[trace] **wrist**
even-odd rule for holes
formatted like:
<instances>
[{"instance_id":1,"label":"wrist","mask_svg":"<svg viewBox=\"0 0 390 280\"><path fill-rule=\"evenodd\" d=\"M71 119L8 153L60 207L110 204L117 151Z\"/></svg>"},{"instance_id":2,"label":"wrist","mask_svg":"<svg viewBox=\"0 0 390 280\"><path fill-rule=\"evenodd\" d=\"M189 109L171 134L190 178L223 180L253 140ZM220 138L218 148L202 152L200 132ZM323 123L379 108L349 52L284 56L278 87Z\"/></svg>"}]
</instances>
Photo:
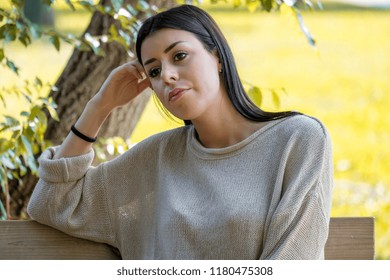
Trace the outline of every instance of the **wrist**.
<instances>
[{"instance_id":1,"label":"wrist","mask_svg":"<svg viewBox=\"0 0 390 280\"><path fill-rule=\"evenodd\" d=\"M85 110L87 110L91 112L100 120L104 121L112 111L114 109L113 108L109 106L106 102L102 102L102 101L95 97L94 96L87 104Z\"/></svg>"},{"instance_id":2,"label":"wrist","mask_svg":"<svg viewBox=\"0 0 390 280\"><path fill-rule=\"evenodd\" d=\"M74 134L81 139L89 143L93 143L96 142L97 138L98 137L90 137L86 135L85 135L78 130L75 126L76 125L72 125L71 130L73 133Z\"/></svg>"},{"instance_id":3,"label":"wrist","mask_svg":"<svg viewBox=\"0 0 390 280\"><path fill-rule=\"evenodd\" d=\"M91 138L95 138L97 135L103 123L110 113L107 109L103 108L91 99L87 104L84 109L81 115L77 121L74 126L79 132Z\"/></svg>"}]
</instances>

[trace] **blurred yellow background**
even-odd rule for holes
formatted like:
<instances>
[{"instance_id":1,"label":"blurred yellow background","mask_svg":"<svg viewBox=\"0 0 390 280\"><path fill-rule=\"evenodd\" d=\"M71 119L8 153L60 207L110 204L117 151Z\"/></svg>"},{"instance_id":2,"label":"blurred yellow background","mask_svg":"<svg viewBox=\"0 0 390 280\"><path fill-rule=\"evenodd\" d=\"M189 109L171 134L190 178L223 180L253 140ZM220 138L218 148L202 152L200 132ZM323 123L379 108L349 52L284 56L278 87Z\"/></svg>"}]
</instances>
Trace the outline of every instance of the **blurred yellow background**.
<instances>
[{"instance_id":1,"label":"blurred yellow background","mask_svg":"<svg viewBox=\"0 0 390 280\"><path fill-rule=\"evenodd\" d=\"M220 25L231 45L242 79L261 88L264 94L262 108L268 110L297 110L318 118L326 125L332 138L334 158L335 180L332 216L374 216L376 220L376 258L381 259L390 259L390 50L390 10L378 9L360 9L323 0L324 10L305 11L303 15L305 23L316 40L316 48L311 47L297 25L296 18L288 12L283 10L279 13L250 13L244 8L233 10L229 4L203 5L212 15ZM53 46L46 41L40 41L26 49L22 45L14 44L7 46L7 53L20 66L22 79L32 80L36 76L53 83L61 72L72 51L70 46L62 43L60 52L56 52ZM179 126L160 113L151 99L131 138L132 142L137 142L154 133ZM57 5L55 12L56 29L66 32L82 32L89 20L89 14L80 9L75 14L63 5ZM0 88L17 82L19 78L2 68L0 72ZM23 105L23 100L10 96L7 100L7 108L0 108L10 115ZM287 93L279 95L281 102L280 107L276 107L272 99L271 90L285 88Z\"/></svg>"}]
</instances>

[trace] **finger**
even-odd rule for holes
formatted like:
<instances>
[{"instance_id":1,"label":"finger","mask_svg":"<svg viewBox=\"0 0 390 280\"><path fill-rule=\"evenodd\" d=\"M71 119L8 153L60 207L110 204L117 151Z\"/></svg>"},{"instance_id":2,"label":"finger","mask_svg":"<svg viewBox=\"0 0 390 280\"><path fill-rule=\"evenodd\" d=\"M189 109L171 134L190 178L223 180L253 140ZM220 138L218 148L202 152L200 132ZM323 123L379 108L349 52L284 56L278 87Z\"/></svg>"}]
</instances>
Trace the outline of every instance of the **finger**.
<instances>
[{"instance_id":1,"label":"finger","mask_svg":"<svg viewBox=\"0 0 390 280\"><path fill-rule=\"evenodd\" d=\"M140 65L142 64L138 63L135 65L139 75L139 79L145 79L146 77L146 73L145 75L144 68Z\"/></svg>"},{"instance_id":2,"label":"finger","mask_svg":"<svg viewBox=\"0 0 390 280\"><path fill-rule=\"evenodd\" d=\"M151 87L151 83L150 83L149 79L144 79L138 83L138 88L139 92L141 92L145 90L146 88Z\"/></svg>"},{"instance_id":3,"label":"finger","mask_svg":"<svg viewBox=\"0 0 390 280\"><path fill-rule=\"evenodd\" d=\"M144 75L143 67L141 65L137 60L135 60L125 64L126 65L126 69L130 70L131 72L135 74L135 76L139 79L144 79L145 76Z\"/></svg>"}]
</instances>

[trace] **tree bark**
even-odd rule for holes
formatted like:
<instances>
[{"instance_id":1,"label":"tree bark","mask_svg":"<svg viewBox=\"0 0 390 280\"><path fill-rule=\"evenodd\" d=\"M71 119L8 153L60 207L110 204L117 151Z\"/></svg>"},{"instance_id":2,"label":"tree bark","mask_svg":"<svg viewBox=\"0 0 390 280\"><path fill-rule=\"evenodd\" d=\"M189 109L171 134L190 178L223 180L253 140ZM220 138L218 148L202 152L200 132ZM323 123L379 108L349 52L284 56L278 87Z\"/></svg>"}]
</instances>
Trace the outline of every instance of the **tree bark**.
<instances>
[{"instance_id":1,"label":"tree bark","mask_svg":"<svg viewBox=\"0 0 390 280\"><path fill-rule=\"evenodd\" d=\"M57 112L61 122L49 118L45 139L50 140L53 145L59 145L69 132L71 125L75 123L87 103L98 91L105 80L113 69L129 60L129 56L126 50L119 43L113 43L107 43L102 46L105 53L104 57L95 55L92 51L88 52L82 51L75 49L61 75L56 83L56 87L60 90L50 92L49 96L51 96L58 106ZM151 91L147 90L129 104L112 112L102 127L98 137L104 137L119 136L124 138L128 138L134 129L149 99ZM25 210L34 187L37 181L36 177L29 173L23 178L23 184L19 184L17 181L11 182L10 186L11 204L11 213L13 217L28 217ZM95 12L85 32L94 35L100 35L107 34L110 27L114 20L112 17ZM174 0L148 1L160 8L168 8L177 4ZM101 0L100 3L104 5L111 5L111 0ZM133 0L124 0L125 4L136 2ZM140 13L141 21L143 15Z\"/></svg>"},{"instance_id":2,"label":"tree bark","mask_svg":"<svg viewBox=\"0 0 390 280\"><path fill-rule=\"evenodd\" d=\"M49 119L46 138L55 144L59 144L69 132L71 125L75 123L86 104L98 91L105 80L113 69L126 62L129 58L126 50L118 43L113 42L102 45L105 55L104 57L98 56L91 51L87 52L75 49L63 72L60 76L56 84L58 91L52 91L50 95L58 105L57 113L60 119L59 123L53 119ZM114 111L107 119L100 132L99 136L103 137L118 136L126 138L129 137L137 122L149 98L150 93L142 94L128 105ZM91 21L85 32L94 36L107 34L110 27L114 22L114 19L107 15L95 12L92 17ZM108 5L110 0L102 0L100 4Z\"/></svg>"}]
</instances>

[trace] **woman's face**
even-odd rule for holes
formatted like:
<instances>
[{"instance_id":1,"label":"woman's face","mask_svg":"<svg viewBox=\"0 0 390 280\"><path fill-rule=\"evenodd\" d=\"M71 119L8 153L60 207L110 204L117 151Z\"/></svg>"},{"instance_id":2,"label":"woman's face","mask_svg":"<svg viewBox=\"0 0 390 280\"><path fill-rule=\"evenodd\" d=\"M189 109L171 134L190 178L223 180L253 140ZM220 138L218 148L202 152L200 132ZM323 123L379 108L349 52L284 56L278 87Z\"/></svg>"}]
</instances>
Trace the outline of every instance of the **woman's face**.
<instances>
[{"instance_id":1,"label":"woman's face","mask_svg":"<svg viewBox=\"0 0 390 280\"><path fill-rule=\"evenodd\" d=\"M216 106L220 105L224 91L219 74L220 64L217 55L206 50L202 44L195 35L187 31L172 29L161 29L145 39L141 47L142 60L146 75L149 77L152 87L161 102L172 114L181 119L190 120L195 120L202 117L215 110Z\"/></svg>"}]
</instances>

